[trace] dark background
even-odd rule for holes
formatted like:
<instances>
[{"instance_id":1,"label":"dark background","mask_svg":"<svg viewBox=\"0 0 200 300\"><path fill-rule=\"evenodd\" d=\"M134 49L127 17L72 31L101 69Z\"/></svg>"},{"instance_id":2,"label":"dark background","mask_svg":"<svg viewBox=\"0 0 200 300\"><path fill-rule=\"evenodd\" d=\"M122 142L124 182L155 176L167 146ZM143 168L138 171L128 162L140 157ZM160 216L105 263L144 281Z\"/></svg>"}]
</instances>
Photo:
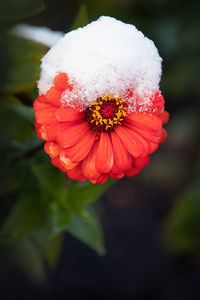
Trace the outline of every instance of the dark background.
<instances>
[{"instance_id":1,"label":"dark background","mask_svg":"<svg viewBox=\"0 0 200 300\"><path fill-rule=\"evenodd\" d=\"M95 204L103 226L107 255L99 256L92 250L69 234L65 234L64 241L57 267L52 272L46 264L45 268L48 275L46 281L42 282L32 277L25 272L23 267L9 256L8 249L3 243L0 249L0 299L60 299L79 300L86 299L147 300L200 299L200 206L199 165L200 161L199 148L200 144L199 139L199 100L200 92L199 88L200 48L199 40L200 34L199 1L122 0L98 1L89 0L84 2L88 15L88 21L94 20L101 15L109 15L134 25L146 35L154 41L163 60L163 76L161 82L161 90L166 102L166 109L170 114L170 119L166 127L168 134L167 140L151 158L150 164L138 175L130 179L125 178L114 183ZM11 21L5 20L3 30L11 27L17 23L26 23L41 26L45 26L66 32L70 30L81 5L82 1L44 1L47 9L32 17ZM2 60L2 73L9 72L3 58ZM16 197L9 193L5 198L13 204L11 197ZM3 42L1 50L6 58L5 46ZM1 211L8 213L4 203ZM25 103L27 98L20 97ZM27 254L19 252L19 256Z\"/></svg>"}]
</instances>

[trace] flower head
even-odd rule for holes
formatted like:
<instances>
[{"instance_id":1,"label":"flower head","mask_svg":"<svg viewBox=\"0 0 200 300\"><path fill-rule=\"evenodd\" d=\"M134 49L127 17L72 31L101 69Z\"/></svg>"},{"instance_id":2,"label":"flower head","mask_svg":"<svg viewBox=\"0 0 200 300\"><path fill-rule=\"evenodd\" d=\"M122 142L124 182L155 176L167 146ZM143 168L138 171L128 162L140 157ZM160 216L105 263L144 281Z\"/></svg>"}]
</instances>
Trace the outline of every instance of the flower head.
<instances>
[{"instance_id":1,"label":"flower head","mask_svg":"<svg viewBox=\"0 0 200 300\"><path fill-rule=\"evenodd\" d=\"M93 183L104 183L109 177L116 178L121 178L125 175L130 176L136 175L149 161L149 154L153 153L165 139L167 135L162 126L168 119L168 114L164 109L164 100L159 90L159 84L161 73L161 59L153 42L147 38L133 26L121 22L109 17L102 17L96 21L84 27L66 34L43 58L41 77L38 83L39 95L34 104L36 120L35 126L39 137L46 141L44 148L51 158L52 164L64 171L70 178L81 181L88 179Z\"/></svg>"}]
</instances>

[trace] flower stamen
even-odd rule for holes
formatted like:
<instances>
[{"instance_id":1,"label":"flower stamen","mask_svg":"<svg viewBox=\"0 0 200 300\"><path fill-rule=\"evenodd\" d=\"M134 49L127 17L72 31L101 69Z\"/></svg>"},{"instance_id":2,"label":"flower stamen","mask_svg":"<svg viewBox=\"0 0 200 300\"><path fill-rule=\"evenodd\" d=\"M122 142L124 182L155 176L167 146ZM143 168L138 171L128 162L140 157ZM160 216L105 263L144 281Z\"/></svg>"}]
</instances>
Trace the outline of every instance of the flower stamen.
<instances>
[{"instance_id":1,"label":"flower stamen","mask_svg":"<svg viewBox=\"0 0 200 300\"><path fill-rule=\"evenodd\" d=\"M106 97L102 96L98 98L97 97L97 101L91 102L91 106L86 109L85 112L85 120L89 123L91 127L94 132L100 132L105 131L103 132L111 131L115 126L119 125L123 122L124 118L126 115L127 105L124 100L119 97L115 97L111 94L110 94Z\"/></svg>"}]
</instances>

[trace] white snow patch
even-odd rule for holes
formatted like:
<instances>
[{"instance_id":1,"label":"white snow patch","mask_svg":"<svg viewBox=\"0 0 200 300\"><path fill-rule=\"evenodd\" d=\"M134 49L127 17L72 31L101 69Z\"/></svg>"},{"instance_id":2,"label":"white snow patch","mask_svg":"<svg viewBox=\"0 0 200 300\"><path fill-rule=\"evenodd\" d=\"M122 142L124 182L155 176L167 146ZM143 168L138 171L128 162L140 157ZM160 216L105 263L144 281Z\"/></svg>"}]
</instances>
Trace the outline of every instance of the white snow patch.
<instances>
[{"instance_id":1,"label":"white snow patch","mask_svg":"<svg viewBox=\"0 0 200 300\"><path fill-rule=\"evenodd\" d=\"M25 24L18 24L11 29L9 33L23 38L41 43L49 47L52 47L62 37L64 36L64 33L60 31L54 31L46 27L42 27Z\"/></svg>"},{"instance_id":2,"label":"white snow patch","mask_svg":"<svg viewBox=\"0 0 200 300\"><path fill-rule=\"evenodd\" d=\"M143 105L144 110L151 105L150 97L159 89L159 85L161 74L161 64L162 60L157 49L152 41L146 37L132 25L124 23L113 18L102 16L98 20L93 22L82 28L69 32L54 45L43 58L41 66L41 77L38 83L39 93L44 95L53 84L54 77L61 72L67 73L75 88L70 92L67 90L63 93L62 98L63 105L78 106L87 107L92 102L102 95L106 96L110 94L121 97L129 102L130 109L134 110L136 104ZM127 100L127 90L133 91L133 96Z\"/></svg>"}]
</instances>

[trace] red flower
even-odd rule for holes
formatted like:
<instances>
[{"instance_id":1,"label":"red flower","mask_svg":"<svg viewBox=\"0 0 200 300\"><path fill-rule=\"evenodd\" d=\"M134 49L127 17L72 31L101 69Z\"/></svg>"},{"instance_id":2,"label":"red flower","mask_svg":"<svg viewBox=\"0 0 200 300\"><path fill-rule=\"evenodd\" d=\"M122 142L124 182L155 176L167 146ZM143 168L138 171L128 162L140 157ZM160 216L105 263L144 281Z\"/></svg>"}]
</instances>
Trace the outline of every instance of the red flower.
<instances>
[{"instance_id":1,"label":"red flower","mask_svg":"<svg viewBox=\"0 0 200 300\"><path fill-rule=\"evenodd\" d=\"M54 86L49 89L45 95L38 96L34 103L34 107L36 120L35 125L39 138L46 141L44 148L46 152L51 158L52 164L67 173L68 177L79 181L83 181L89 179L91 183L103 184L109 177L116 178L121 178L125 175L129 177L136 175L149 161L149 154L153 153L164 140L167 136L166 130L161 127L168 121L168 114L164 109L164 99L158 90L151 98L152 105L144 112L138 104L134 112L129 111L128 101L125 101L119 97L115 97L111 95L105 95L98 98L94 101L84 110L78 107L74 108L67 106L63 106L61 99L62 92L66 90L70 91L74 88L69 82L68 76L64 73L61 73L54 78ZM130 98L134 91L129 91Z\"/></svg>"}]
</instances>

